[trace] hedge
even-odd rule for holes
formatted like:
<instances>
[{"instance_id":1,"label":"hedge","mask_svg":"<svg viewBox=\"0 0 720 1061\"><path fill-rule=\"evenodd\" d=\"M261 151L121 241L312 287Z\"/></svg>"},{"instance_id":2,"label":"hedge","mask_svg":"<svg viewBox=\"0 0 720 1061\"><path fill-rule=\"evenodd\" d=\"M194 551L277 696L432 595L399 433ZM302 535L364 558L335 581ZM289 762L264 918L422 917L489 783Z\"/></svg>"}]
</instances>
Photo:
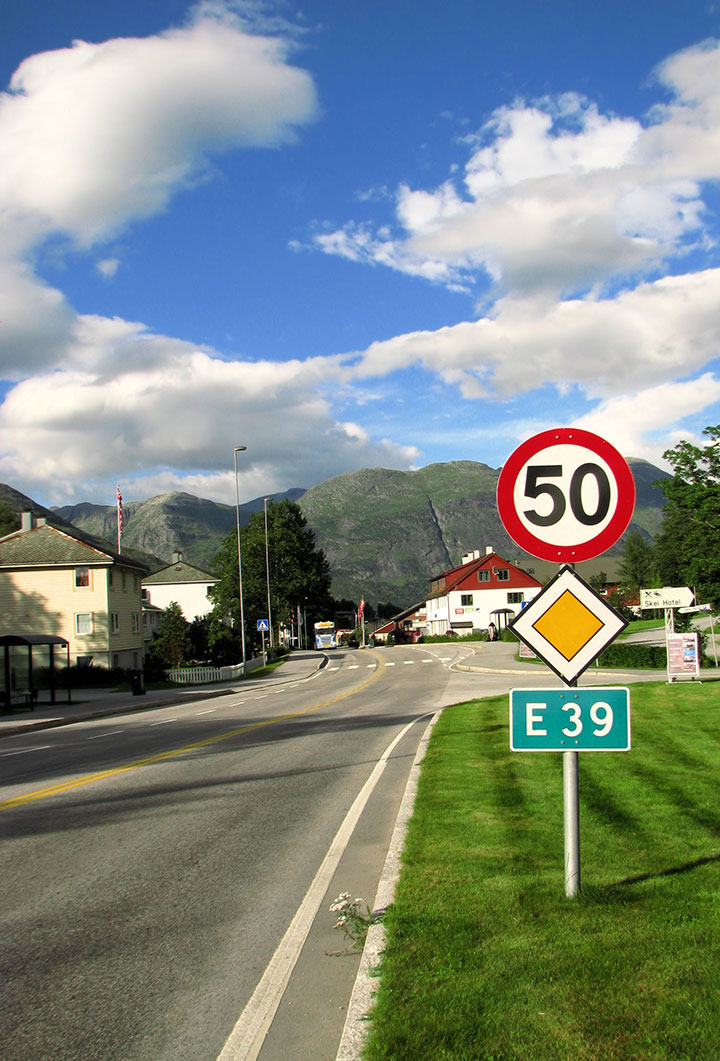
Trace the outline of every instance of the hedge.
<instances>
[{"instance_id":1,"label":"hedge","mask_svg":"<svg viewBox=\"0 0 720 1061\"><path fill-rule=\"evenodd\" d=\"M667 669L667 654L665 646L639 643L621 643L610 645L600 656L598 662L600 666L609 667L621 667L647 669Z\"/></svg>"}]
</instances>

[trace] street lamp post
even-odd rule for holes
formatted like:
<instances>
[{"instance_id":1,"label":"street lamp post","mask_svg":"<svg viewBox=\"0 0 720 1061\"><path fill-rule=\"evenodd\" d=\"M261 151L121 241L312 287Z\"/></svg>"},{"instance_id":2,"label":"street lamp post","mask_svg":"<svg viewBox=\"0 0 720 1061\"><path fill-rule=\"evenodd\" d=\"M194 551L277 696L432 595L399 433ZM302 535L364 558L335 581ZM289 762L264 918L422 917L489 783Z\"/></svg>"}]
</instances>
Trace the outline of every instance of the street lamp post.
<instances>
[{"instance_id":1,"label":"street lamp post","mask_svg":"<svg viewBox=\"0 0 720 1061\"><path fill-rule=\"evenodd\" d=\"M267 514L267 503L270 499L266 497L264 500L264 515L265 537L266 571L267 593L268 617L270 644L271 650L273 647L273 628L271 608L269 565L268 529Z\"/></svg>"},{"instance_id":2,"label":"street lamp post","mask_svg":"<svg viewBox=\"0 0 720 1061\"><path fill-rule=\"evenodd\" d=\"M240 611L242 658L243 676L246 671L245 634L244 625L244 610L243 595L240 528L239 500L237 454L247 450L246 446L243 445L234 447L233 455L234 457L234 469L236 500L236 522L238 557L238 572Z\"/></svg>"}]
</instances>

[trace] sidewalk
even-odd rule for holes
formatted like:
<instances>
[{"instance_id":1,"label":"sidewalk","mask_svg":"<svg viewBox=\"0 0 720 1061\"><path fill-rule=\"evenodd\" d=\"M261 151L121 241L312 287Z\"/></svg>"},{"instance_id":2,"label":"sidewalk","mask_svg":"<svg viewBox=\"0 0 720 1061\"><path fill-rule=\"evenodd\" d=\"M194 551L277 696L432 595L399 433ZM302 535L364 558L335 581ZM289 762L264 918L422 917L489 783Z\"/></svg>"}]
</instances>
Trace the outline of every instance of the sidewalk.
<instances>
[{"instance_id":1,"label":"sidewalk","mask_svg":"<svg viewBox=\"0 0 720 1061\"><path fill-rule=\"evenodd\" d=\"M188 685L162 689L151 689L140 695L135 695L131 692L91 688L71 691L72 703L66 702L64 690L57 694L61 698L55 704L38 703L34 710L15 710L9 713L0 714L0 738L38 729L44 729L127 713L171 706L194 700L210 699L245 691L253 684L282 684L307 679L324 665L326 658L314 652L293 653L280 667L266 675L204 685Z\"/></svg>"}]
</instances>

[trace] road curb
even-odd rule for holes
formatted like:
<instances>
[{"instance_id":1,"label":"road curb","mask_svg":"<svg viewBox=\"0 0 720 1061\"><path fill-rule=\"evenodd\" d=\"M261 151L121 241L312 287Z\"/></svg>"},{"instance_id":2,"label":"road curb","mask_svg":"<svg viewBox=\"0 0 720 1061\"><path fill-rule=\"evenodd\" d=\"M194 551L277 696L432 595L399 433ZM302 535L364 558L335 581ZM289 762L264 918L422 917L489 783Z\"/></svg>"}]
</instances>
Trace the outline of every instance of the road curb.
<instances>
[{"instance_id":1,"label":"road curb","mask_svg":"<svg viewBox=\"0 0 720 1061\"><path fill-rule=\"evenodd\" d=\"M381 920L369 927L354 987L350 1000L342 1037L335 1061L360 1061L368 1030L368 1020L374 1001L377 973L385 946L386 938L384 924ZM414 810L420 769L434 727L443 709L435 713L428 724L418 747L398 813L393 833L379 883L372 913L374 917L381 917L394 900L396 886L400 876L401 862L409 822Z\"/></svg>"}]
</instances>

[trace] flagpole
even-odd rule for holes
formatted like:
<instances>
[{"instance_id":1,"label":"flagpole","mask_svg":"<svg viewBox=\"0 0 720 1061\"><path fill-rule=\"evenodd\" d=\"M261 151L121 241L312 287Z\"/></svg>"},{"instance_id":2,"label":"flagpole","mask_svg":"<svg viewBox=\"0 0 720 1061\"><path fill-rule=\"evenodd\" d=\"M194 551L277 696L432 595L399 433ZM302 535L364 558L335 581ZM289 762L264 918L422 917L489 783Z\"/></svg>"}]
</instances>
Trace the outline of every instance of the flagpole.
<instances>
[{"instance_id":1,"label":"flagpole","mask_svg":"<svg viewBox=\"0 0 720 1061\"><path fill-rule=\"evenodd\" d=\"M365 621L364 616L365 608L364 593L361 597L361 601L358 610L358 619L361 625L362 633L362 647L365 647Z\"/></svg>"},{"instance_id":2,"label":"flagpole","mask_svg":"<svg viewBox=\"0 0 720 1061\"><path fill-rule=\"evenodd\" d=\"M117 525L117 536L118 554L121 555L122 551L122 525L123 521L122 512L122 497L120 492L119 483L116 488L117 494L117 507L116 511Z\"/></svg>"}]
</instances>

